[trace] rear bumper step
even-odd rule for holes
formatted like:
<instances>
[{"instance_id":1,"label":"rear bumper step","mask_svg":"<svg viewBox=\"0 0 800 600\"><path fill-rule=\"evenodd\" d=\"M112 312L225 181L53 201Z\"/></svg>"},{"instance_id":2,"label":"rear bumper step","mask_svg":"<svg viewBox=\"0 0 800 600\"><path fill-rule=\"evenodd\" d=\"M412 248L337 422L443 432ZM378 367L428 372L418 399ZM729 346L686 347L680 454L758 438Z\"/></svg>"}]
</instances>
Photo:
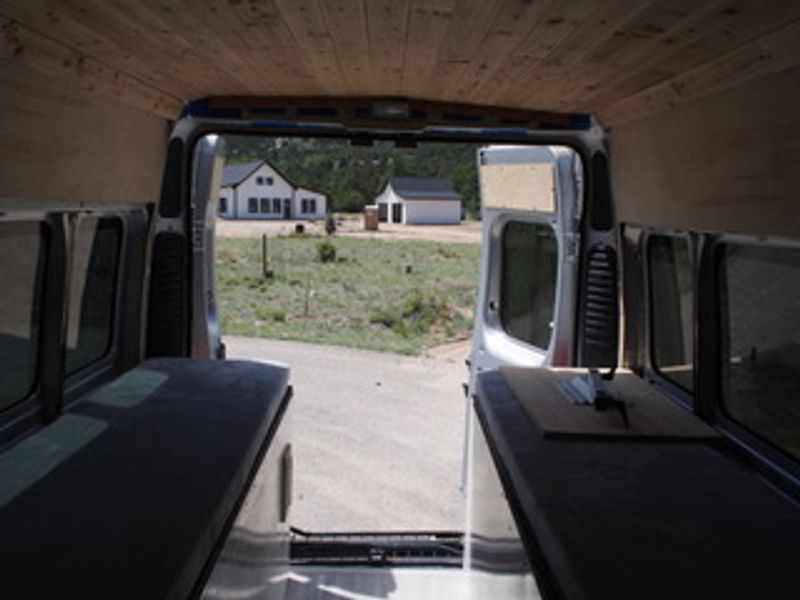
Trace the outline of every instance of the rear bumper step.
<instances>
[{"instance_id":1,"label":"rear bumper step","mask_svg":"<svg viewBox=\"0 0 800 600\"><path fill-rule=\"evenodd\" d=\"M463 534L459 532L366 532L344 533L313 533L291 528L291 563L299 565L319 565L422 566L434 566L461 567L463 563Z\"/></svg>"}]
</instances>

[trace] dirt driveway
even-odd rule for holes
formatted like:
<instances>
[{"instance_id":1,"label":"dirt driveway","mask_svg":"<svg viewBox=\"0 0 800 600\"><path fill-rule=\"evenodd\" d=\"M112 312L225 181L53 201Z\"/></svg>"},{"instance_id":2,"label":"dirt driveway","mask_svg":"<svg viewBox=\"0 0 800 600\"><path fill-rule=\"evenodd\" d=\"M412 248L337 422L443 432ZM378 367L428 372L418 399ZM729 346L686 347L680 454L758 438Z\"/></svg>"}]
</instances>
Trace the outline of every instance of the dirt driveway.
<instances>
[{"instance_id":1,"label":"dirt driveway","mask_svg":"<svg viewBox=\"0 0 800 600\"><path fill-rule=\"evenodd\" d=\"M419 225L381 224L378 232L364 231L362 218L358 215L337 216L338 227L337 235L368 238L372 239L403 240L416 239L450 243L479 243L481 238L481 223L473 221L463 222L458 225ZM324 234L324 222L292 221L234 220L218 219L216 226L218 236L239 238L260 237L265 233L271 236L287 235L295 231L295 224L303 224L307 233L316 234Z\"/></svg>"}]
</instances>

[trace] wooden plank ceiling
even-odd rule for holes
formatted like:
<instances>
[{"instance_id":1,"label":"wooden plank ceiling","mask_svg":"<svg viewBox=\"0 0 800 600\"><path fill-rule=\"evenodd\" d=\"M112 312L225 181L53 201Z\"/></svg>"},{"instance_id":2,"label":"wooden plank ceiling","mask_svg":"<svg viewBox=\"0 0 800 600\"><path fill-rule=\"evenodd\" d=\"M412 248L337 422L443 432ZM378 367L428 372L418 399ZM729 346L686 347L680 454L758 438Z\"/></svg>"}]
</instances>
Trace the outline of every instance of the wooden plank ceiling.
<instances>
[{"instance_id":1,"label":"wooden plank ceiling","mask_svg":"<svg viewBox=\"0 0 800 600\"><path fill-rule=\"evenodd\" d=\"M186 101L211 96L391 96L565 112L592 112L605 124L615 124L658 112L688 100L703 97L756 77L792 68L800 64L800 2L794 0L133 0L0 0L0 22L3 28L2 65L21 64L59 78L76 80L88 92L114 95L144 110L173 119Z\"/></svg>"}]
</instances>

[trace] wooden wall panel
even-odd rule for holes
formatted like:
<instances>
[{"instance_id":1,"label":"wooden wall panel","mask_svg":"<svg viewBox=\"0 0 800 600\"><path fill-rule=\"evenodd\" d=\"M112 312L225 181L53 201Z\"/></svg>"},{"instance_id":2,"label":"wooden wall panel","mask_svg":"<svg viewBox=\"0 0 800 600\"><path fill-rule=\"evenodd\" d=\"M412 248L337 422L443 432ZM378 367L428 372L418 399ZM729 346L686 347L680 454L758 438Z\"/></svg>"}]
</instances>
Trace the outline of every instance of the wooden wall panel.
<instances>
[{"instance_id":1,"label":"wooden wall panel","mask_svg":"<svg viewBox=\"0 0 800 600\"><path fill-rule=\"evenodd\" d=\"M3 71L14 69L43 73L57 81L62 81L81 88L90 93L100 92L110 95L148 112L164 116L176 116L182 104L178 98L162 91L136 77L131 76L92 57L32 30L26 26L0 16L0 26L3 34L0 40L0 56L4 57L0 67Z\"/></svg>"},{"instance_id":2,"label":"wooden wall panel","mask_svg":"<svg viewBox=\"0 0 800 600\"><path fill-rule=\"evenodd\" d=\"M800 117L796 100L800 94L800 68L759 79L712 97L693 102L664 113L620 126L612 130L610 139L612 174L618 217L623 222L705 230L719 230L778 235L800 235L800 180L797 176L797 166L800 162Z\"/></svg>"},{"instance_id":3,"label":"wooden wall panel","mask_svg":"<svg viewBox=\"0 0 800 600\"><path fill-rule=\"evenodd\" d=\"M21 200L51 203L142 203L158 201L167 139L167 127L164 120L100 93L90 93L75 84L68 84L16 64L3 66L0 70L0 137L3 141L0 151L0 199Z\"/></svg>"}]
</instances>

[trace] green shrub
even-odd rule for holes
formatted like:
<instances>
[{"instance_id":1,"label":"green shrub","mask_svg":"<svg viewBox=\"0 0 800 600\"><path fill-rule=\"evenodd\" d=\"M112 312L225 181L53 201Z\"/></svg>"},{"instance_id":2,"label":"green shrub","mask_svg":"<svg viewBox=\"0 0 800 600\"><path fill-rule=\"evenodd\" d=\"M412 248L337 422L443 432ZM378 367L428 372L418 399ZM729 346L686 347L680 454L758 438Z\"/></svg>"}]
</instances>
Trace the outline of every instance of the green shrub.
<instances>
[{"instance_id":1,"label":"green shrub","mask_svg":"<svg viewBox=\"0 0 800 600\"><path fill-rule=\"evenodd\" d=\"M323 263L336 262L336 247L331 242L327 241L323 241L317 245L317 252L318 260Z\"/></svg>"},{"instance_id":2,"label":"green shrub","mask_svg":"<svg viewBox=\"0 0 800 600\"><path fill-rule=\"evenodd\" d=\"M334 234L337 228L336 220L333 214L329 213L326 217L325 222L325 228L326 234L330 236Z\"/></svg>"},{"instance_id":3,"label":"green shrub","mask_svg":"<svg viewBox=\"0 0 800 600\"><path fill-rule=\"evenodd\" d=\"M403 316L400 310L387 307L379 307L371 311L369 319L370 323L383 325L385 327L393 329L402 321Z\"/></svg>"},{"instance_id":4,"label":"green shrub","mask_svg":"<svg viewBox=\"0 0 800 600\"><path fill-rule=\"evenodd\" d=\"M405 301L401 307L381 307L373 310L370 315L370 323L382 325L400 335L405 336L427 332L431 329L441 325L449 328L453 316L452 311L447 303L432 295L427 295L417 292Z\"/></svg>"},{"instance_id":5,"label":"green shrub","mask_svg":"<svg viewBox=\"0 0 800 600\"><path fill-rule=\"evenodd\" d=\"M286 313L282 311L262 308L258 308L255 312L255 316L262 321L272 321L281 323L286 322Z\"/></svg>"}]
</instances>

